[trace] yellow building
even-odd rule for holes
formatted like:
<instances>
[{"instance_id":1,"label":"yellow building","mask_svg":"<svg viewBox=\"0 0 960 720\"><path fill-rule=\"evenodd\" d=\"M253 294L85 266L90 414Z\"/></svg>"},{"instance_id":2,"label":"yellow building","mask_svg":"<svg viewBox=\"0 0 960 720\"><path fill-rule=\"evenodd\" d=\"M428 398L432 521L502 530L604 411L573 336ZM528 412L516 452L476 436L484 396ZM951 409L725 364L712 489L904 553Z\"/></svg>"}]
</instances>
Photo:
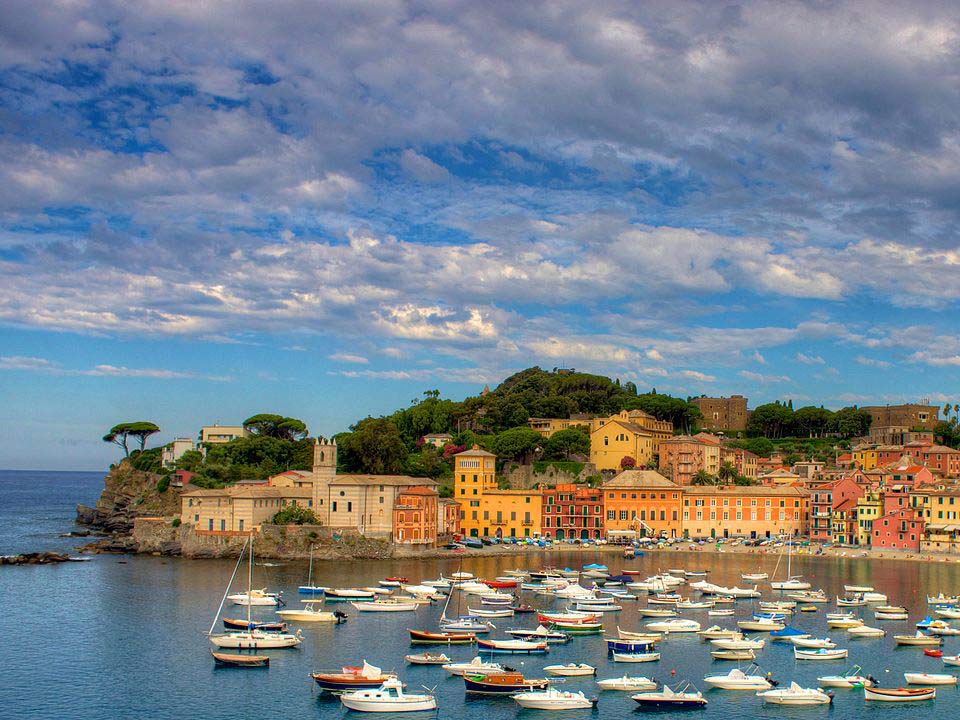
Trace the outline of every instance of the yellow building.
<instances>
[{"instance_id":1,"label":"yellow building","mask_svg":"<svg viewBox=\"0 0 960 720\"><path fill-rule=\"evenodd\" d=\"M655 451L660 441L672 437L674 433L673 424L669 421L661 421L644 411L637 409L633 410L623 410L616 414L606 417L597 417L590 420L590 430L591 434L609 423L616 421L627 422L638 426L651 434L653 438Z\"/></svg>"},{"instance_id":2,"label":"yellow building","mask_svg":"<svg viewBox=\"0 0 960 720\"><path fill-rule=\"evenodd\" d=\"M198 488L181 494L181 522L192 524L199 532L230 533L240 533L258 529L261 524L269 522L277 512L290 505L298 505L313 510L312 489L299 487L274 487L265 485L241 485L218 489Z\"/></svg>"},{"instance_id":3,"label":"yellow building","mask_svg":"<svg viewBox=\"0 0 960 720\"><path fill-rule=\"evenodd\" d=\"M653 434L639 425L620 419L614 419L596 427L591 433L590 460L598 470L620 470L622 458L632 457L637 466L642 466L651 461L655 452L655 444Z\"/></svg>"},{"instance_id":4,"label":"yellow building","mask_svg":"<svg viewBox=\"0 0 960 720\"><path fill-rule=\"evenodd\" d=\"M484 491L479 508L469 507L466 516L461 518L461 532L469 536L530 537L540 532L540 527L542 508L542 496L539 490L502 490L497 489Z\"/></svg>"},{"instance_id":5,"label":"yellow building","mask_svg":"<svg viewBox=\"0 0 960 720\"><path fill-rule=\"evenodd\" d=\"M874 491L866 493L856 501L856 545L867 546L872 544L873 521L883 515L884 502L882 493Z\"/></svg>"},{"instance_id":6,"label":"yellow building","mask_svg":"<svg viewBox=\"0 0 960 720\"><path fill-rule=\"evenodd\" d=\"M724 486L690 486L682 488L683 498L683 530L685 536L697 538L732 537L770 537L778 535L802 536L808 533L809 494L805 489L795 487L745 486L728 485Z\"/></svg>"},{"instance_id":7,"label":"yellow building","mask_svg":"<svg viewBox=\"0 0 960 720\"><path fill-rule=\"evenodd\" d=\"M251 434L242 426L222 426L218 424L210 426L202 426L200 433L200 443L224 444L241 437L246 437Z\"/></svg>"},{"instance_id":8,"label":"yellow building","mask_svg":"<svg viewBox=\"0 0 960 720\"><path fill-rule=\"evenodd\" d=\"M579 427L589 429L591 419L587 416L579 416L566 419L556 418L529 418L528 423L529 427L537 431L545 438L550 438L553 434L562 430Z\"/></svg>"},{"instance_id":9,"label":"yellow building","mask_svg":"<svg viewBox=\"0 0 960 720\"><path fill-rule=\"evenodd\" d=\"M851 451L851 456L852 462L859 466L864 471L870 470L878 466L879 451L876 445L868 445L866 446L861 446Z\"/></svg>"}]
</instances>

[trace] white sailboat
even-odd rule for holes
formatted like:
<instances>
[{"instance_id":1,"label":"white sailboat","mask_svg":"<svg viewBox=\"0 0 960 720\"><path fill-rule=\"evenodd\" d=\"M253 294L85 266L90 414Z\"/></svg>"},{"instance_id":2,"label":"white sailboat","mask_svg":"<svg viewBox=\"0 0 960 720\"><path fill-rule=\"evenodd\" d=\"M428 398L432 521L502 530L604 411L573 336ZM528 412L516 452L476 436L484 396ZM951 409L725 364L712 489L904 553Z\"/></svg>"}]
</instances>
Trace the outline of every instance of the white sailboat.
<instances>
[{"instance_id":1,"label":"white sailboat","mask_svg":"<svg viewBox=\"0 0 960 720\"><path fill-rule=\"evenodd\" d=\"M802 580L802 576L792 576L792 553L793 541L792 536L787 539L787 554L788 560L787 579L782 581L775 581L771 582L771 588L775 590L787 591L806 590L811 589L811 584ZM775 568L774 574L777 572Z\"/></svg>"},{"instance_id":2,"label":"white sailboat","mask_svg":"<svg viewBox=\"0 0 960 720\"><path fill-rule=\"evenodd\" d=\"M223 605L228 598L229 584L208 634L210 642L219 648L248 649L253 650L294 647L302 643L302 636L299 630L296 634L269 632L256 629L235 632L230 632L214 635L213 631ZM248 588L247 595L250 596L252 587L253 559L253 535L251 530L249 537L242 550L237 566L231 579L231 584L243 558L244 548L248 554ZM251 627L251 604L247 603L247 626Z\"/></svg>"},{"instance_id":3,"label":"white sailboat","mask_svg":"<svg viewBox=\"0 0 960 720\"><path fill-rule=\"evenodd\" d=\"M347 615L340 611L331 612L320 608L320 604L324 602L323 600L304 600L302 609L276 610L276 614L285 620L305 623L318 622L326 622L339 623L346 619ZM308 574L308 582L306 586L300 588L314 588L312 581L312 571L313 545L310 549L310 560Z\"/></svg>"}]
</instances>

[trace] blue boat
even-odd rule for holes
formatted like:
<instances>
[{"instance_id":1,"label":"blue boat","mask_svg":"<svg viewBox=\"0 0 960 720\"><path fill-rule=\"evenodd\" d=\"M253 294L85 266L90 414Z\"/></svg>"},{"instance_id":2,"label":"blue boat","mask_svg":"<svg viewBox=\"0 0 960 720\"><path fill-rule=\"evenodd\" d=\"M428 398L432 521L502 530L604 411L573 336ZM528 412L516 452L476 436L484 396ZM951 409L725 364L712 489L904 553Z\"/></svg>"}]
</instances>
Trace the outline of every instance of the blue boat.
<instances>
[{"instance_id":1,"label":"blue boat","mask_svg":"<svg viewBox=\"0 0 960 720\"><path fill-rule=\"evenodd\" d=\"M920 621L915 624L918 629L924 629L929 628L930 624L934 622L934 619L930 616L926 616Z\"/></svg>"},{"instance_id":2,"label":"blue boat","mask_svg":"<svg viewBox=\"0 0 960 720\"><path fill-rule=\"evenodd\" d=\"M299 586L298 589L299 594L310 595L323 595L326 588L319 586Z\"/></svg>"},{"instance_id":3,"label":"blue boat","mask_svg":"<svg viewBox=\"0 0 960 720\"><path fill-rule=\"evenodd\" d=\"M616 652L637 653L653 651L654 645L651 643L633 640L613 638L606 639L608 653Z\"/></svg>"},{"instance_id":4,"label":"blue boat","mask_svg":"<svg viewBox=\"0 0 960 720\"><path fill-rule=\"evenodd\" d=\"M786 615L782 613L754 613L752 617L756 620L784 620L786 617Z\"/></svg>"},{"instance_id":5,"label":"blue boat","mask_svg":"<svg viewBox=\"0 0 960 720\"><path fill-rule=\"evenodd\" d=\"M795 637L808 637L810 634L791 626L786 626L782 629L772 631L768 634L774 639L787 639Z\"/></svg>"},{"instance_id":6,"label":"blue boat","mask_svg":"<svg viewBox=\"0 0 960 720\"><path fill-rule=\"evenodd\" d=\"M608 567L605 565L593 563L592 564L584 565L583 568L585 570L598 570L607 571Z\"/></svg>"}]
</instances>

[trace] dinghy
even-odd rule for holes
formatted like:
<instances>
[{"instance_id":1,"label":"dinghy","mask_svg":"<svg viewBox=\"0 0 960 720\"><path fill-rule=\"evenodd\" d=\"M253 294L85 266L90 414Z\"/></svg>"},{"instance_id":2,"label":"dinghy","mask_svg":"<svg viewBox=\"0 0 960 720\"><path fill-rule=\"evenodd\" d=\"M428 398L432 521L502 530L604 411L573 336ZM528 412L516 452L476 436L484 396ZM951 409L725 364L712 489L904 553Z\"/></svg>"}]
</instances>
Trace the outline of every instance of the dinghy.
<instances>
[{"instance_id":1,"label":"dinghy","mask_svg":"<svg viewBox=\"0 0 960 720\"><path fill-rule=\"evenodd\" d=\"M957 685L957 677L950 674L935 674L920 672L906 672L904 677L907 684L916 685Z\"/></svg>"},{"instance_id":2,"label":"dinghy","mask_svg":"<svg viewBox=\"0 0 960 720\"><path fill-rule=\"evenodd\" d=\"M801 660L829 661L847 658L849 652L845 649L829 649L825 648L811 649L802 649L795 646L794 651L794 659Z\"/></svg>"},{"instance_id":3,"label":"dinghy","mask_svg":"<svg viewBox=\"0 0 960 720\"><path fill-rule=\"evenodd\" d=\"M891 689L872 687L873 688L864 687L864 694L865 700L870 701L895 702L908 702L932 700L936 697L936 691L934 687L914 688L903 688Z\"/></svg>"}]
</instances>

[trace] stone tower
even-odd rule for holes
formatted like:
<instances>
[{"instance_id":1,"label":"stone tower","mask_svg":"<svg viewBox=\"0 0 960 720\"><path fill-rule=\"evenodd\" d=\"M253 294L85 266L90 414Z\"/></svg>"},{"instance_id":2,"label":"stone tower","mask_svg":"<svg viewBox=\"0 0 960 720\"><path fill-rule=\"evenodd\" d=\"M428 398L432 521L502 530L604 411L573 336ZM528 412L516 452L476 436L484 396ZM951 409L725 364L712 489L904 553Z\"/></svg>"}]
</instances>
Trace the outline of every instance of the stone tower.
<instances>
[{"instance_id":1,"label":"stone tower","mask_svg":"<svg viewBox=\"0 0 960 720\"><path fill-rule=\"evenodd\" d=\"M319 436L314 439L312 476L313 486L313 510L316 516L325 524L329 523L329 484L337 475L337 446L335 440Z\"/></svg>"}]
</instances>

